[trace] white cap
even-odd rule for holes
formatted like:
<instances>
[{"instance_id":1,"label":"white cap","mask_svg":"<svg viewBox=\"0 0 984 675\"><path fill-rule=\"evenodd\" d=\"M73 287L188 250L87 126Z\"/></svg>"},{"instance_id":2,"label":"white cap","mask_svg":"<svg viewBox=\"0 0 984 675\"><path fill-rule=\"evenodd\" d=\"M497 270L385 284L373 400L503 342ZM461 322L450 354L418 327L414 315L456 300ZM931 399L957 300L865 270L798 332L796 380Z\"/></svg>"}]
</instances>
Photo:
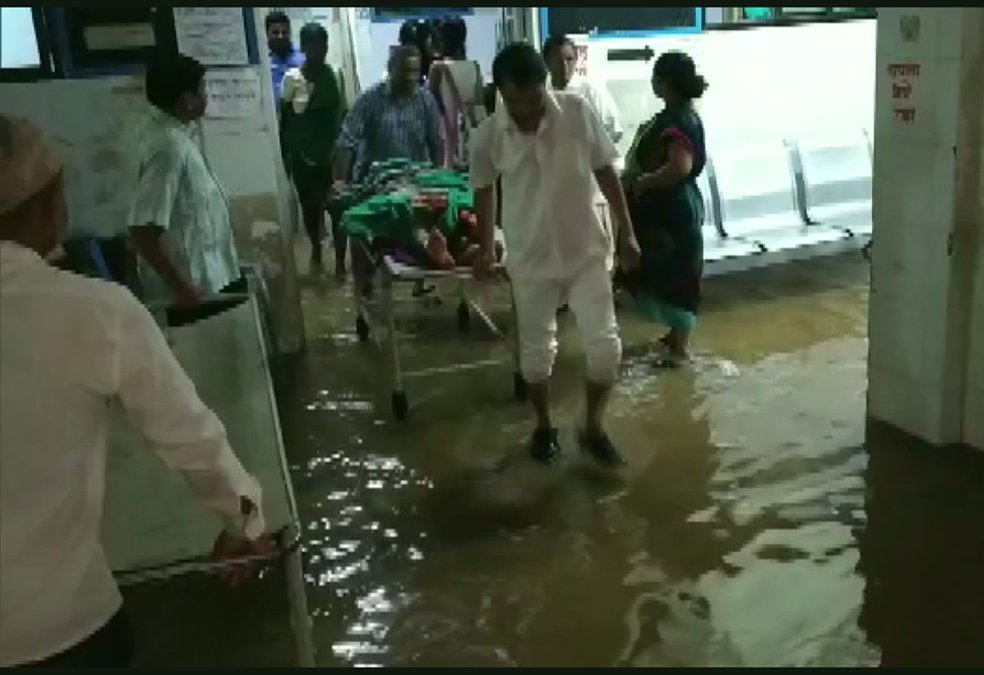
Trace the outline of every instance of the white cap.
<instances>
[{"instance_id":1,"label":"white cap","mask_svg":"<svg viewBox=\"0 0 984 675\"><path fill-rule=\"evenodd\" d=\"M45 140L40 130L28 120L0 115L0 215L9 213L49 185L62 170L62 161Z\"/></svg>"}]
</instances>

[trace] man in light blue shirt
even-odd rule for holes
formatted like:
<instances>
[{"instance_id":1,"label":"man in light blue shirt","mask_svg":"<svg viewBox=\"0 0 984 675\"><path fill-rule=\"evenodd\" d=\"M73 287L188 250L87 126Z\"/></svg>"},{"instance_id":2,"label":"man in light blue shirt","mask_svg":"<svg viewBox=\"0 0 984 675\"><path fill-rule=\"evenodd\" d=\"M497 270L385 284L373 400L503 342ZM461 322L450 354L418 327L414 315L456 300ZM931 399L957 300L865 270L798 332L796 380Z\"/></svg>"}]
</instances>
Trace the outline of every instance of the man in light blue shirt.
<instances>
[{"instance_id":1,"label":"man in light blue shirt","mask_svg":"<svg viewBox=\"0 0 984 675\"><path fill-rule=\"evenodd\" d=\"M304 63L304 54L293 47L291 39L291 26L289 18L283 11L273 11L266 16L265 21L274 94L275 109L279 112L284 77L287 71L301 67Z\"/></svg>"},{"instance_id":2,"label":"man in light blue shirt","mask_svg":"<svg viewBox=\"0 0 984 675\"><path fill-rule=\"evenodd\" d=\"M146 301L191 306L237 282L241 276L233 235L227 197L211 170L192 134L190 124L205 114L204 67L189 56L164 56L149 64L147 70L147 98L152 105L139 152L138 180L128 219L132 240L140 259L140 278Z\"/></svg>"}]
</instances>

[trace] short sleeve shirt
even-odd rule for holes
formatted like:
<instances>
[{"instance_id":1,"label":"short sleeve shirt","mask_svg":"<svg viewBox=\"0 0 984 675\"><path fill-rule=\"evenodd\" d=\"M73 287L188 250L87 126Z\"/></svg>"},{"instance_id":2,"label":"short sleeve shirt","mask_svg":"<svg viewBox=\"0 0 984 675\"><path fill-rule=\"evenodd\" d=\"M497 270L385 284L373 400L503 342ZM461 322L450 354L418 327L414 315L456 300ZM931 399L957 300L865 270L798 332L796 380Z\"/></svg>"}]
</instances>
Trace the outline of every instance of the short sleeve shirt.
<instances>
[{"instance_id":1,"label":"short sleeve shirt","mask_svg":"<svg viewBox=\"0 0 984 675\"><path fill-rule=\"evenodd\" d=\"M154 225L163 229L168 253L178 269L207 295L216 293L240 277L238 256L235 247L227 197L203 156L189 129L163 112L153 109L139 151L138 179L128 218L129 226ZM140 275L147 302L169 302L173 297L165 283L149 265L140 261Z\"/></svg>"},{"instance_id":2,"label":"short sleeve shirt","mask_svg":"<svg viewBox=\"0 0 984 675\"><path fill-rule=\"evenodd\" d=\"M595 171L613 164L618 154L598 115L580 95L564 92L547 93L547 110L536 133L523 133L516 126L503 105L475 131L472 143L470 169L471 185L476 189L487 188L501 177L502 201L501 222L507 250L506 267L515 280L568 278L579 273L584 266L593 262L610 260L613 244L609 233L600 220L594 205Z\"/></svg>"}]
</instances>

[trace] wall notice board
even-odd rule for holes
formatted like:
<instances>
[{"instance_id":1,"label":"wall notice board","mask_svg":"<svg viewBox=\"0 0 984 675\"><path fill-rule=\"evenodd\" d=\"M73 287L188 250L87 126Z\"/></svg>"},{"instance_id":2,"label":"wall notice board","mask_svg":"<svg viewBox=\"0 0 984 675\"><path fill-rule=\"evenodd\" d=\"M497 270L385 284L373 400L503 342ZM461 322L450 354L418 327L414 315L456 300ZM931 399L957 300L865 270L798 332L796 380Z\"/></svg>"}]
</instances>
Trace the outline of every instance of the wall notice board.
<instances>
[{"instance_id":1,"label":"wall notice board","mask_svg":"<svg viewBox=\"0 0 984 675\"><path fill-rule=\"evenodd\" d=\"M55 55L60 67L60 74L66 77L94 77L138 72L152 52L159 50L175 52L179 50L202 61L207 67L218 65L239 66L259 63L259 47L256 39L252 8L190 8L144 7L105 8L54 7L45 9L46 20L52 30Z\"/></svg>"},{"instance_id":2,"label":"wall notice board","mask_svg":"<svg viewBox=\"0 0 984 675\"><path fill-rule=\"evenodd\" d=\"M540 16L541 38L546 39L549 35L570 34L586 34L600 37L613 36L698 32L702 29L702 9L693 7L558 7L542 8Z\"/></svg>"}]
</instances>

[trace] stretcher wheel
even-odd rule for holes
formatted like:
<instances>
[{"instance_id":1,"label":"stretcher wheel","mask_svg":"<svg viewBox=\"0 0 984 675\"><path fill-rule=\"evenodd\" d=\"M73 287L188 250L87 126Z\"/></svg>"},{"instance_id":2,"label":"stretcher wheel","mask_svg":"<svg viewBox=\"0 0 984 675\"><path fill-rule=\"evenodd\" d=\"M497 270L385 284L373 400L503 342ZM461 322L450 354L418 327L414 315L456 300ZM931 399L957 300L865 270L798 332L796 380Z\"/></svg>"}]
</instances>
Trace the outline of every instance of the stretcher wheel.
<instances>
[{"instance_id":1,"label":"stretcher wheel","mask_svg":"<svg viewBox=\"0 0 984 675\"><path fill-rule=\"evenodd\" d=\"M359 316L356 321L356 331L360 342L364 343L368 342L370 335L370 329L368 324L362 316Z\"/></svg>"},{"instance_id":2,"label":"stretcher wheel","mask_svg":"<svg viewBox=\"0 0 984 675\"><path fill-rule=\"evenodd\" d=\"M409 410L407 397L405 392L393 392L392 397L392 410L395 417L400 421L406 420Z\"/></svg>"},{"instance_id":3,"label":"stretcher wheel","mask_svg":"<svg viewBox=\"0 0 984 675\"><path fill-rule=\"evenodd\" d=\"M468 305L464 303L458 304L457 313L457 319L458 327L461 332L468 332L470 325L470 311Z\"/></svg>"},{"instance_id":4,"label":"stretcher wheel","mask_svg":"<svg viewBox=\"0 0 984 675\"><path fill-rule=\"evenodd\" d=\"M514 372L514 396L517 401L523 401L526 399L528 391L526 382L522 375L518 372Z\"/></svg>"}]
</instances>

